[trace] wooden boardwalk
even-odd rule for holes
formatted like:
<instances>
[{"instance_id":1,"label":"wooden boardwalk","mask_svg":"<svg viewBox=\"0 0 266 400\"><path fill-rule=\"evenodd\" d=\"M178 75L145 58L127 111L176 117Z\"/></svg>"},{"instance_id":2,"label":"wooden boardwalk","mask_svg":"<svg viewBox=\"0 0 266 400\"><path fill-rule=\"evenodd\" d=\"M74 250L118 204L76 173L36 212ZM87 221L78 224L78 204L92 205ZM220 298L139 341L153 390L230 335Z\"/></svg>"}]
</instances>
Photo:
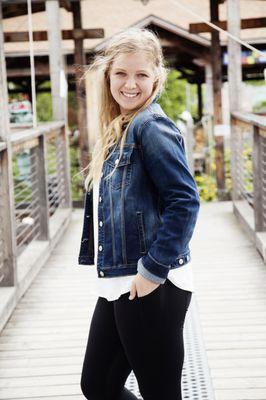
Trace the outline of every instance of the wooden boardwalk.
<instances>
[{"instance_id":1,"label":"wooden boardwalk","mask_svg":"<svg viewBox=\"0 0 266 400\"><path fill-rule=\"evenodd\" d=\"M224 203L202 204L196 230L191 244L193 269L196 290L195 294L199 308L205 344L216 400L266 400L266 266L232 214L232 205L229 201ZM79 386L80 376L91 316L95 305L96 299L92 292L96 277L94 267L77 266L77 257L83 213L81 210L74 210L72 217L72 221L60 243L53 252L46 265L41 270L34 282L19 303L0 336L0 399L59 400L77 400L84 399Z\"/></svg>"}]
</instances>

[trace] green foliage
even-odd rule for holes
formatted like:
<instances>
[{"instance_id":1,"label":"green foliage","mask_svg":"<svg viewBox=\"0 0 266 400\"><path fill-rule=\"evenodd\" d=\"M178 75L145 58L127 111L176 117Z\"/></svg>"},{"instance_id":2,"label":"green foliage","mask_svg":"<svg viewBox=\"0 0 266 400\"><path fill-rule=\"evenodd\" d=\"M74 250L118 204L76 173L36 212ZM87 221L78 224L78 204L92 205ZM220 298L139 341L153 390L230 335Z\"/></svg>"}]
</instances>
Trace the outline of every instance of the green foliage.
<instances>
[{"instance_id":1,"label":"green foliage","mask_svg":"<svg viewBox=\"0 0 266 400\"><path fill-rule=\"evenodd\" d=\"M264 86L265 84L265 80L263 79L259 80L252 80L245 82L246 85L255 86Z\"/></svg>"},{"instance_id":2,"label":"green foliage","mask_svg":"<svg viewBox=\"0 0 266 400\"><path fill-rule=\"evenodd\" d=\"M180 79L181 73L176 70L171 70L168 74L164 92L158 101L158 102L169 117L175 121L179 118L182 112L186 110L186 89L187 81L184 79ZM189 91L191 99L191 113L193 118L197 118L197 109L196 92L197 90L196 85L189 84Z\"/></svg>"},{"instance_id":3,"label":"green foliage","mask_svg":"<svg viewBox=\"0 0 266 400\"><path fill-rule=\"evenodd\" d=\"M216 175L215 152L215 148L213 147L210 152L210 168L209 168L211 172L209 174L205 173L195 175L195 180L197 184L199 190L200 198L202 202L207 202L214 201L218 200L217 193ZM227 148L224 155L225 169L225 186L227 193L231 194L232 190L231 167L231 153L229 148Z\"/></svg>"},{"instance_id":4,"label":"green foliage","mask_svg":"<svg viewBox=\"0 0 266 400\"><path fill-rule=\"evenodd\" d=\"M266 112L266 101L259 101L261 102L257 102L253 107L252 111L256 113L265 112Z\"/></svg>"},{"instance_id":5,"label":"green foliage","mask_svg":"<svg viewBox=\"0 0 266 400\"><path fill-rule=\"evenodd\" d=\"M51 121L53 120L52 103L52 97L50 92L42 92L37 94L36 103L37 114L37 118L38 122L44 122Z\"/></svg>"},{"instance_id":6,"label":"green foliage","mask_svg":"<svg viewBox=\"0 0 266 400\"><path fill-rule=\"evenodd\" d=\"M80 200L83 198L84 188L84 182L83 178L81 174L76 175L80 170L81 169L79 165L78 155L78 151L79 149L77 145L70 145L70 158L71 170L70 174L71 178L72 200Z\"/></svg>"},{"instance_id":7,"label":"green foliage","mask_svg":"<svg viewBox=\"0 0 266 400\"><path fill-rule=\"evenodd\" d=\"M225 157L225 185L227 192L231 194L232 192L232 187L231 168L231 152L230 148L229 148L225 150L224 159ZM231 196L232 198L232 195Z\"/></svg>"},{"instance_id":8,"label":"green foliage","mask_svg":"<svg viewBox=\"0 0 266 400\"><path fill-rule=\"evenodd\" d=\"M244 148L242 153L243 163L244 172L243 177L243 187L246 193L252 193L253 191L253 169L252 152L252 148L249 144L245 143L244 144Z\"/></svg>"},{"instance_id":9,"label":"green foliage","mask_svg":"<svg viewBox=\"0 0 266 400\"><path fill-rule=\"evenodd\" d=\"M194 178L196 183L199 191L200 199L203 202L208 202L212 201L217 200L216 191L216 182L215 177L212 176L205 173L201 173L203 174L197 175Z\"/></svg>"}]
</instances>

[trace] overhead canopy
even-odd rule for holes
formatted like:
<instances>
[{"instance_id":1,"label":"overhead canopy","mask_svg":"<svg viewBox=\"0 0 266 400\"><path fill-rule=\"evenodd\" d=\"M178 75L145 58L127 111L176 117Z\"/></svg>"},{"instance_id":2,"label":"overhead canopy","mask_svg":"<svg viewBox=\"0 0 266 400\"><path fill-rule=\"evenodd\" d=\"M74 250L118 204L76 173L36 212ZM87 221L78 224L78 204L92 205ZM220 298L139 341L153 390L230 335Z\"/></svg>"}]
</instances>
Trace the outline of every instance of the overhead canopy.
<instances>
[{"instance_id":1,"label":"overhead canopy","mask_svg":"<svg viewBox=\"0 0 266 400\"><path fill-rule=\"evenodd\" d=\"M9 18L16 17L27 14L27 0L1 0L2 6L2 10L3 18ZM45 11L45 1L43 0L31 0L32 6L32 13L40 12ZM64 7L67 11L71 11L71 2L76 1L78 0L60 0L60 7Z\"/></svg>"},{"instance_id":2,"label":"overhead canopy","mask_svg":"<svg viewBox=\"0 0 266 400\"><path fill-rule=\"evenodd\" d=\"M186 29L154 15L150 15L131 25L132 26L146 27L157 33L160 38L164 54L170 67L175 68L181 72L183 77L192 83L201 83L205 82L205 73L204 64L209 61L211 44L209 39L200 35L191 33ZM27 84L27 79L30 75L28 55L18 54L13 53L12 55L6 54L6 58L8 78L17 83L21 83L22 76L26 86ZM37 85L46 79L49 79L49 73L48 54L35 54L36 79ZM263 71L266 63L257 64L257 62L251 63L249 58L249 63L243 64L243 80L256 79L263 79ZM86 51L87 55L86 63L89 63L90 57L96 52L104 48L110 39L110 37L103 40L93 48ZM71 50L66 56L67 66L67 70L69 74L74 74L74 58ZM253 44L261 50L266 49L266 44L263 39L260 44L256 39ZM224 82L227 78L227 65L224 61L222 72L222 79ZM222 57L226 62L226 55L227 49L226 45L222 45ZM36 5L40 4L45 2L36 1ZM69 82L71 89L73 83ZM62 0L59 4L63 5Z\"/></svg>"}]
</instances>

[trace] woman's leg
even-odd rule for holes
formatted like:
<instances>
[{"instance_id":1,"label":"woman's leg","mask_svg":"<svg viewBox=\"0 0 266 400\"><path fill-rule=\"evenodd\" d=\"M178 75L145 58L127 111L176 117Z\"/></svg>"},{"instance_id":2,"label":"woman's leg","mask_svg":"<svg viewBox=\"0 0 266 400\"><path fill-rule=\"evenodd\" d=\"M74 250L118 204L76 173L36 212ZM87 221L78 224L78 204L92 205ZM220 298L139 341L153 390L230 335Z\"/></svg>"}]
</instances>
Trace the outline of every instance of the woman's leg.
<instances>
[{"instance_id":1,"label":"woman's leg","mask_svg":"<svg viewBox=\"0 0 266 400\"><path fill-rule=\"evenodd\" d=\"M114 302L115 316L117 326L121 340L125 349L126 355L132 367L138 382L140 392L144 400L182 400L181 385L181 380L184 357L183 326L186 313L190 303L192 292L180 289L167 279L163 285L161 285L148 295L139 298L135 296L134 300L128 300L129 293L124 294Z\"/></svg>"},{"instance_id":2,"label":"woman's leg","mask_svg":"<svg viewBox=\"0 0 266 400\"><path fill-rule=\"evenodd\" d=\"M83 365L80 384L83 393L86 398L90 400L136 400L136 397L127 390L124 385L132 369L125 355L117 330L114 317L114 301L109 302L104 298L99 297L97 301L91 322Z\"/></svg>"}]
</instances>

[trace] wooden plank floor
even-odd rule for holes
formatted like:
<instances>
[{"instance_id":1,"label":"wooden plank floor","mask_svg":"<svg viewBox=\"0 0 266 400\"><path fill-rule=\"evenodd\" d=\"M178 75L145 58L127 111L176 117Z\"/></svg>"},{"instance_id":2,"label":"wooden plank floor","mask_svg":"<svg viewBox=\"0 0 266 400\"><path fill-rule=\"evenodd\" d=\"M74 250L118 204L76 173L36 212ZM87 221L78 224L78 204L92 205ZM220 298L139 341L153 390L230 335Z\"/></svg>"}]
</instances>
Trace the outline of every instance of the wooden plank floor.
<instances>
[{"instance_id":1,"label":"wooden plank floor","mask_svg":"<svg viewBox=\"0 0 266 400\"><path fill-rule=\"evenodd\" d=\"M258 253L246 237L232 213L232 206L230 202L202 204L199 218L191 246L196 295L215 395L215 400L266 400L266 267ZM50 258L16 308L0 337L0 399L69 400L77 400L84 399L79 386L80 376L90 322L96 299L92 292L96 277L94 267L77 266L77 257L83 214L81 210L75 210L69 228Z\"/></svg>"},{"instance_id":2,"label":"wooden plank floor","mask_svg":"<svg viewBox=\"0 0 266 400\"><path fill-rule=\"evenodd\" d=\"M205 344L216 400L266 400L266 267L260 255L242 230L238 222L233 215L231 202L203 204L193 240L193 268L196 294Z\"/></svg>"}]
</instances>

